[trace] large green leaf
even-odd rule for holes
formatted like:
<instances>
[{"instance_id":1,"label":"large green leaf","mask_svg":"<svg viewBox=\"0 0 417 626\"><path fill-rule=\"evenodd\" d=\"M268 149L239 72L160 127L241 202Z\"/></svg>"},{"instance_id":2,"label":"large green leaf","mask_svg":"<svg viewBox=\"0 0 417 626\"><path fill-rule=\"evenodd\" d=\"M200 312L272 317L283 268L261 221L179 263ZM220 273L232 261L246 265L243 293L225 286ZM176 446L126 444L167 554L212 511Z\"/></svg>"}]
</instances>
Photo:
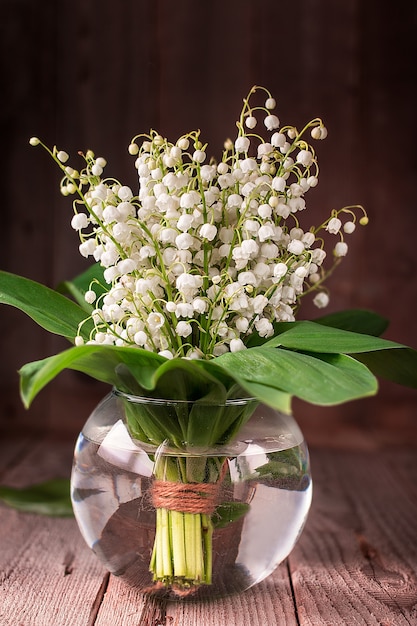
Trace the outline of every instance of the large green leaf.
<instances>
[{"instance_id":1,"label":"large green leaf","mask_svg":"<svg viewBox=\"0 0 417 626\"><path fill-rule=\"evenodd\" d=\"M298 350L324 353L341 354L351 354L374 351L397 349L404 347L397 343L369 335L357 333L319 324L309 321L294 322L278 324L278 335L264 344L262 348L274 348L280 346L294 350Z\"/></svg>"},{"instance_id":2,"label":"large green leaf","mask_svg":"<svg viewBox=\"0 0 417 626\"><path fill-rule=\"evenodd\" d=\"M158 444L168 439L178 446L190 441L195 445L211 445L229 438L249 415L241 406L224 414L223 405L228 398L244 395L244 391L236 389L236 381L223 370L214 365L208 366L202 362L183 359L168 360L154 353L137 348L91 345L86 345L73 348L45 359L27 364L21 370L21 395L27 407L43 387L63 370L67 368L83 372L97 379L110 384L121 391L137 395L145 395L149 397L191 401L191 403L179 404L173 413L154 405L149 408L138 404L129 409L128 416L129 424L134 435L143 440Z\"/></svg>"},{"instance_id":3,"label":"large green leaf","mask_svg":"<svg viewBox=\"0 0 417 626\"><path fill-rule=\"evenodd\" d=\"M273 389L319 404L332 404L375 393L377 382L365 366L348 356L336 354L304 354L283 349L261 347L234 353L227 353L217 358L210 368L202 362L177 359L169 361L151 352L137 348L120 348L112 346L87 345L72 348L52 357L27 364L21 370L21 393L26 407L45 385L65 368L75 369L130 393L156 392L162 397L186 398L196 400L206 398L213 394L213 398L221 402L224 398L225 375L228 376L228 389L236 382L248 393L262 400L262 391L266 393L265 400L281 409L286 397L279 393L273 398ZM215 374L219 367L224 372L222 381Z\"/></svg>"},{"instance_id":4,"label":"large green leaf","mask_svg":"<svg viewBox=\"0 0 417 626\"><path fill-rule=\"evenodd\" d=\"M23 366L20 371L21 383L21 393L25 406L28 407L32 401L45 385L53 379L62 371L67 368L83 372L98 380L114 385L124 392L136 393L137 389L131 387L132 381L136 382L137 388L153 389L154 385L152 377L156 368L167 360L152 352L141 349L94 345L85 345L83 346L73 347L65 351L42 360L29 363Z\"/></svg>"},{"instance_id":5,"label":"large green leaf","mask_svg":"<svg viewBox=\"0 0 417 626\"><path fill-rule=\"evenodd\" d=\"M98 380L116 386L119 390L138 395L146 394L151 396L154 391L162 398L197 400L207 401L213 393L215 401L222 402L228 397L235 387L235 378L212 362L177 359L169 360L153 352L137 348L90 344L71 348L54 356L26 364L20 369L21 383L21 392L25 405L28 406L45 385L66 368L80 371ZM234 397L242 395L241 390Z\"/></svg>"},{"instance_id":6,"label":"large green leaf","mask_svg":"<svg viewBox=\"0 0 417 626\"><path fill-rule=\"evenodd\" d=\"M12 507L24 512L55 516L69 516L73 515L70 497L70 488L68 479L54 479L49 481L24 488L15 488L4 486L0 486L0 500Z\"/></svg>"},{"instance_id":7,"label":"large green leaf","mask_svg":"<svg viewBox=\"0 0 417 626\"><path fill-rule=\"evenodd\" d=\"M355 359L366 365L373 374L406 386L417 388L417 351L404 345L377 337L326 326L321 327L318 323L305 321L282 324L278 324L278 335L263 345L262 348L281 346L291 350L299 350L303 352L313 352L354 355ZM279 332L282 328L287 330Z\"/></svg>"},{"instance_id":8,"label":"large green leaf","mask_svg":"<svg viewBox=\"0 0 417 626\"><path fill-rule=\"evenodd\" d=\"M0 303L11 305L23 311L42 327L48 331L72 340L78 333L78 326L86 317L85 311L74 302L53 290L32 280L9 273L0 270ZM82 326L81 333L86 339L92 327L92 322L88 321Z\"/></svg>"},{"instance_id":9,"label":"large green leaf","mask_svg":"<svg viewBox=\"0 0 417 626\"><path fill-rule=\"evenodd\" d=\"M201 366L201 362L182 359L168 360L151 352L137 348L120 348L112 346L87 345L72 348L52 357L25 365L21 370L21 394L27 407L39 391L54 377L66 368L75 369L115 386L118 390L137 395L174 400L184 400L188 402L157 403L125 403L128 422L132 434L139 439L158 445L167 440L179 448L186 443L196 446L209 446L228 441L248 418L254 409L255 403L233 405L225 411L224 402L237 393L235 379L220 368ZM239 397L245 394L240 390Z\"/></svg>"},{"instance_id":10,"label":"large green leaf","mask_svg":"<svg viewBox=\"0 0 417 626\"><path fill-rule=\"evenodd\" d=\"M404 347L397 350L387 352L386 350L355 355L355 358L363 363L376 375L382 378L413 388L417 389L417 351L408 347Z\"/></svg>"},{"instance_id":11,"label":"large green leaf","mask_svg":"<svg viewBox=\"0 0 417 626\"><path fill-rule=\"evenodd\" d=\"M351 309L333 313L328 315L317 318L313 321L320 324L358 333L376 336L382 335L389 325L389 321L385 318L371 311L358 309Z\"/></svg>"},{"instance_id":12,"label":"large green leaf","mask_svg":"<svg viewBox=\"0 0 417 626\"><path fill-rule=\"evenodd\" d=\"M317 318L313 321L318 324L357 333L374 336L380 336L386 329L388 325L388 320L371 311L356 309L352 309L334 313ZM259 336L258 332L254 332L246 339L246 346L249 348L264 345L269 341L267 338ZM304 324L304 320L295 322L286 322L274 323L274 338L280 334L285 332L295 325Z\"/></svg>"},{"instance_id":13,"label":"large green leaf","mask_svg":"<svg viewBox=\"0 0 417 626\"><path fill-rule=\"evenodd\" d=\"M370 371L362 364L349 356L337 354L304 354L282 349L275 349L260 347L233 353L227 353L217 358L217 363L234 376L241 386L250 390L250 384L255 383L278 389L314 404L325 405L337 404L376 393L377 389L377 381Z\"/></svg>"},{"instance_id":14,"label":"large green leaf","mask_svg":"<svg viewBox=\"0 0 417 626\"><path fill-rule=\"evenodd\" d=\"M290 393L286 392L281 389L257 382L252 382L254 381L246 379L241 381L241 385L244 386L245 391L251 396L259 399L264 403L286 414L290 414L292 409L291 400L292 402L292 397Z\"/></svg>"}]
</instances>

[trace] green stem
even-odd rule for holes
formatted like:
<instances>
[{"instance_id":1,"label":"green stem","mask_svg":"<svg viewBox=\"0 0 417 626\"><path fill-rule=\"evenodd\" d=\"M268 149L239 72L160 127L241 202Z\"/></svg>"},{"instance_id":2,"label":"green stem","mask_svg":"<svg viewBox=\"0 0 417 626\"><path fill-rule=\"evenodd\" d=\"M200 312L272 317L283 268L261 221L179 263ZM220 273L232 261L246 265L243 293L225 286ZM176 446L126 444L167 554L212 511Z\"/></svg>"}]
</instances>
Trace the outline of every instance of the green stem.
<instances>
[{"instance_id":1,"label":"green stem","mask_svg":"<svg viewBox=\"0 0 417 626\"><path fill-rule=\"evenodd\" d=\"M203 536L204 544L204 551L207 557L206 559L204 577L207 584L211 584L212 580L212 547L213 525L210 517L206 515L203 515L202 518Z\"/></svg>"},{"instance_id":2,"label":"green stem","mask_svg":"<svg viewBox=\"0 0 417 626\"><path fill-rule=\"evenodd\" d=\"M169 512L164 509L161 509L162 537L161 545L162 559L162 564L164 575L171 576L173 572L172 566L171 555L170 526L171 526Z\"/></svg>"},{"instance_id":3,"label":"green stem","mask_svg":"<svg viewBox=\"0 0 417 626\"><path fill-rule=\"evenodd\" d=\"M211 584L212 578L212 543L213 527L210 515L157 508L156 513L156 532L154 546L150 563L150 568L154 581L178 589L189 590L204 584ZM221 463L215 465L207 458L171 458L162 458L156 468L155 473L156 479L185 483L198 483L208 479L214 482L219 479L219 470Z\"/></svg>"},{"instance_id":4,"label":"green stem","mask_svg":"<svg viewBox=\"0 0 417 626\"><path fill-rule=\"evenodd\" d=\"M184 516L185 526L184 524L185 535L187 539L187 578L190 580L198 580L197 564L196 560L197 548L195 539L196 539L195 535L196 519L198 516L193 514L185 513Z\"/></svg>"},{"instance_id":5,"label":"green stem","mask_svg":"<svg viewBox=\"0 0 417 626\"><path fill-rule=\"evenodd\" d=\"M187 548L187 530L183 513L178 511L168 511L168 515L171 522L172 546L172 555L174 576L179 577L188 577L187 562L187 556L186 552Z\"/></svg>"}]
</instances>

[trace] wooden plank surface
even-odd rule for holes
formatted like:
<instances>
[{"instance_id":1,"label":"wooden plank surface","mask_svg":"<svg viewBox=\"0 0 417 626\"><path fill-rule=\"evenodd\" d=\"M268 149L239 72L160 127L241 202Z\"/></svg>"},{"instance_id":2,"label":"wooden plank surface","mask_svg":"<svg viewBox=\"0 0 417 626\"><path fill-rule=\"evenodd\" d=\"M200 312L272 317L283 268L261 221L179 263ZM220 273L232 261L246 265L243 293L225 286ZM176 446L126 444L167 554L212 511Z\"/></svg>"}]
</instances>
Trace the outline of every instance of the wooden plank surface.
<instances>
[{"instance_id":1,"label":"wooden plank surface","mask_svg":"<svg viewBox=\"0 0 417 626\"><path fill-rule=\"evenodd\" d=\"M0 505L0 625L5 626L179 626L334 626L350 624L397 626L417 624L417 450L398 446L395 450L342 450L313 448L312 455L314 486L313 506L305 529L298 544L288 559L267 580L243 594L215 601L195 604L167 603L147 598L118 579L108 575L84 543L73 519L55 519L20 513ZM24 485L51 477L68 475L72 450L72 443L45 440L31 447L26 440L3 440L0 446L0 479L3 484Z\"/></svg>"},{"instance_id":2,"label":"wooden plank surface","mask_svg":"<svg viewBox=\"0 0 417 626\"><path fill-rule=\"evenodd\" d=\"M353 624L395 626L417 623L417 450L398 449L393 452L385 451L364 452L316 450L313 455L313 466L315 486L314 505L302 538L289 558L290 569L300 624L307 626L319 624Z\"/></svg>"},{"instance_id":3,"label":"wooden plank surface","mask_svg":"<svg viewBox=\"0 0 417 626\"><path fill-rule=\"evenodd\" d=\"M74 519L58 519L21 513L4 506L0 512L0 625L5 626L68 626L87 625L94 606L94 602L106 573L100 564L95 560L79 534ZM68 476L71 468L72 444L49 440L32 444L28 439L14 440L1 441L0 450L0 479L3 484L19 487L56 477Z\"/></svg>"}]
</instances>

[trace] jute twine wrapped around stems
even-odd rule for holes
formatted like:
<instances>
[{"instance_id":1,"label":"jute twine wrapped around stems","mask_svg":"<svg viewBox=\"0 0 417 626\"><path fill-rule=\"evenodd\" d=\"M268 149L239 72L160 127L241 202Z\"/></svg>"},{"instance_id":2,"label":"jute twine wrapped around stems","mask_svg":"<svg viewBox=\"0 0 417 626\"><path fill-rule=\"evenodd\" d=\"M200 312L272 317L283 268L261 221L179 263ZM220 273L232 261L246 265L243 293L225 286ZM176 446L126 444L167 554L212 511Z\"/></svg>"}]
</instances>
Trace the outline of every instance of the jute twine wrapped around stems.
<instances>
[{"instance_id":1,"label":"jute twine wrapped around stems","mask_svg":"<svg viewBox=\"0 0 417 626\"><path fill-rule=\"evenodd\" d=\"M164 508L170 510L179 511L185 513L212 515L216 507L217 500L223 477L222 475L217 483L183 483L159 480L155 480L152 487L152 501L155 508Z\"/></svg>"}]
</instances>

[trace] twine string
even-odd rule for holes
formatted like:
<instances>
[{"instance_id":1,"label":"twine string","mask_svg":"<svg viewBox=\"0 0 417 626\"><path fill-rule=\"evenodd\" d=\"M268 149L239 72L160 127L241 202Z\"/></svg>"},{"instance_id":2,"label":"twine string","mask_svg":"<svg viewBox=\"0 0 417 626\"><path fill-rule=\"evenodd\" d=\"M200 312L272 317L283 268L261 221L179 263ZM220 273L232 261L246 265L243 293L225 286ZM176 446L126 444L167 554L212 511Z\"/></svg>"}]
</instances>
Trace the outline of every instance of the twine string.
<instances>
[{"instance_id":1,"label":"twine string","mask_svg":"<svg viewBox=\"0 0 417 626\"><path fill-rule=\"evenodd\" d=\"M183 483L159 480L155 480L152 487L152 501L155 508L162 508L186 513L203 514L211 515L215 510L219 492L221 485L221 481L214 483Z\"/></svg>"}]
</instances>

